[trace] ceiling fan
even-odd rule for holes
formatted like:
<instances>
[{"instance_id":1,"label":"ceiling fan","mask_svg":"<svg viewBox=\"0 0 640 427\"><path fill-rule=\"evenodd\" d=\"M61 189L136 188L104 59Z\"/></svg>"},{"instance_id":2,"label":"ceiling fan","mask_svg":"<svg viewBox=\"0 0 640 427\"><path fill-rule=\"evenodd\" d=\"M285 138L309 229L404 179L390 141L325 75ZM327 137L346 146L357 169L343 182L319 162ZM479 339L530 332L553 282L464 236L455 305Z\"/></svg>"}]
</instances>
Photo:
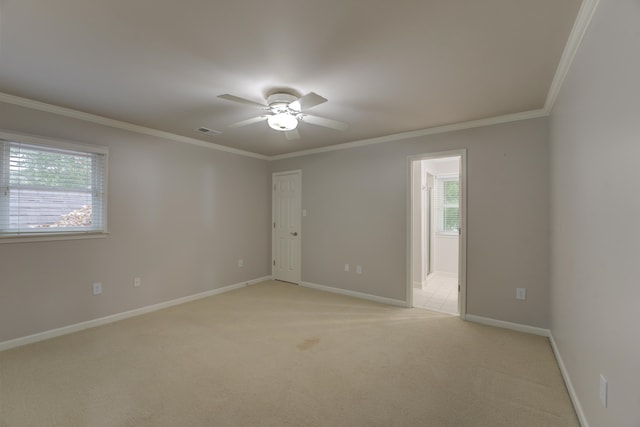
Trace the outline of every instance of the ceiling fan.
<instances>
[{"instance_id":1,"label":"ceiling fan","mask_svg":"<svg viewBox=\"0 0 640 427\"><path fill-rule=\"evenodd\" d=\"M307 114L306 110L328 101L327 99L313 92L308 93L302 97L298 97L289 93L283 92L276 92L269 95L266 100L266 105L229 94L218 95L218 97L225 100L253 106L264 110L265 114L235 123L227 127L235 128L257 123L266 120L268 124L272 129L284 132L287 139L298 139L300 136L296 129L300 121L315 125L342 131L347 129L348 125L346 123L326 118Z\"/></svg>"}]
</instances>

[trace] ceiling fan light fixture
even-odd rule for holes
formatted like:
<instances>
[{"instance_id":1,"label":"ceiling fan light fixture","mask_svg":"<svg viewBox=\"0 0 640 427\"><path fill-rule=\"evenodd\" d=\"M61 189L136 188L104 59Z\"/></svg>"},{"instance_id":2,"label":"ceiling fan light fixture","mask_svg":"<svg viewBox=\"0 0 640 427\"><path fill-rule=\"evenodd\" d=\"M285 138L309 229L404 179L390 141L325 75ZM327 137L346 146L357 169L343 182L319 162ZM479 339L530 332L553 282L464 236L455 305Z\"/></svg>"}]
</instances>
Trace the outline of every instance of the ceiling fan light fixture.
<instances>
[{"instance_id":1,"label":"ceiling fan light fixture","mask_svg":"<svg viewBox=\"0 0 640 427\"><path fill-rule=\"evenodd\" d=\"M296 129L298 122L296 117L286 112L281 113L269 116L267 121L270 127L275 130L282 131L290 131Z\"/></svg>"}]
</instances>

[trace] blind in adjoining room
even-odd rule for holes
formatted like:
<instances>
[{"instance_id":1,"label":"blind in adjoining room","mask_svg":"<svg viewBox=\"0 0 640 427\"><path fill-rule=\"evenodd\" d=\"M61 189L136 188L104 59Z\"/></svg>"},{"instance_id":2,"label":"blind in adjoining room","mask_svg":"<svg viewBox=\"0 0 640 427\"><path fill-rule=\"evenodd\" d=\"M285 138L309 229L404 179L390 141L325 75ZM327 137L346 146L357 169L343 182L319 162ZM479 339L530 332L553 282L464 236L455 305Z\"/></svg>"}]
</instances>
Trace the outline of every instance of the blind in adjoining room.
<instances>
[{"instance_id":1,"label":"blind in adjoining room","mask_svg":"<svg viewBox=\"0 0 640 427\"><path fill-rule=\"evenodd\" d=\"M458 234L459 230L459 221L460 216L459 207L459 179L458 175L442 175L436 177L436 212L437 232L447 234Z\"/></svg>"}]
</instances>

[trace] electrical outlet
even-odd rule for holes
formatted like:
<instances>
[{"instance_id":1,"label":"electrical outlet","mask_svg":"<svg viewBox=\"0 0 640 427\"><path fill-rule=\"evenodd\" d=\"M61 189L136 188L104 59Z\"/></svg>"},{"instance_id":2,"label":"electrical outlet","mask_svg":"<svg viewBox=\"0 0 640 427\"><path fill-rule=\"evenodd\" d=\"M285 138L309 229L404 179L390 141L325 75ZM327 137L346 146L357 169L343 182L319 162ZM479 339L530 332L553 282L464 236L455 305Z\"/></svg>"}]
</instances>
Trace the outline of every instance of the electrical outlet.
<instances>
[{"instance_id":1,"label":"electrical outlet","mask_svg":"<svg viewBox=\"0 0 640 427\"><path fill-rule=\"evenodd\" d=\"M608 382L606 378L601 374L600 373L599 392L599 398L603 406L603 407L607 408L608 402Z\"/></svg>"},{"instance_id":2,"label":"electrical outlet","mask_svg":"<svg viewBox=\"0 0 640 427\"><path fill-rule=\"evenodd\" d=\"M521 300L526 300L526 288L516 288L516 299Z\"/></svg>"},{"instance_id":3,"label":"electrical outlet","mask_svg":"<svg viewBox=\"0 0 640 427\"><path fill-rule=\"evenodd\" d=\"M356 268L356 273L358 274L362 274L362 267L361 265L357 265Z\"/></svg>"},{"instance_id":4,"label":"electrical outlet","mask_svg":"<svg viewBox=\"0 0 640 427\"><path fill-rule=\"evenodd\" d=\"M244 260L242 259L238 259L238 266L239 268L243 268L244 266Z\"/></svg>"},{"instance_id":5,"label":"electrical outlet","mask_svg":"<svg viewBox=\"0 0 640 427\"><path fill-rule=\"evenodd\" d=\"M140 287L141 285L141 278L139 277L134 277L134 287Z\"/></svg>"},{"instance_id":6,"label":"electrical outlet","mask_svg":"<svg viewBox=\"0 0 640 427\"><path fill-rule=\"evenodd\" d=\"M345 272L349 272L350 270L350 266L349 264L345 264L344 269Z\"/></svg>"},{"instance_id":7,"label":"electrical outlet","mask_svg":"<svg viewBox=\"0 0 640 427\"><path fill-rule=\"evenodd\" d=\"M97 295L102 294L102 283L100 282L94 282L92 286L92 292L94 296Z\"/></svg>"}]
</instances>

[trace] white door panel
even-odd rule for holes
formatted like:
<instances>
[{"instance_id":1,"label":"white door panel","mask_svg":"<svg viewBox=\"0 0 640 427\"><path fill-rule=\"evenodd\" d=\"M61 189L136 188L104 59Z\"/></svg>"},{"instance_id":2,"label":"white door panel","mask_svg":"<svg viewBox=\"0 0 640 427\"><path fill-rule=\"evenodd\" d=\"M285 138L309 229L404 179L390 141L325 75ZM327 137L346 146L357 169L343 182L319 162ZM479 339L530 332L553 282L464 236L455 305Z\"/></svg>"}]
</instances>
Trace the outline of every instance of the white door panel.
<instances>
[{"instance_id":1,"label":"white door panel","mask_svg":"<svg viewBox=\"0 0 640 427\"><path fill-rule=\"evenodd\" d=\"M300 265L301 237L301 174L298 170L294 172L279 173L273 175L273 262L272 273L275 279L299 284L301 271Z\"/></svg>"}]
</instances>

